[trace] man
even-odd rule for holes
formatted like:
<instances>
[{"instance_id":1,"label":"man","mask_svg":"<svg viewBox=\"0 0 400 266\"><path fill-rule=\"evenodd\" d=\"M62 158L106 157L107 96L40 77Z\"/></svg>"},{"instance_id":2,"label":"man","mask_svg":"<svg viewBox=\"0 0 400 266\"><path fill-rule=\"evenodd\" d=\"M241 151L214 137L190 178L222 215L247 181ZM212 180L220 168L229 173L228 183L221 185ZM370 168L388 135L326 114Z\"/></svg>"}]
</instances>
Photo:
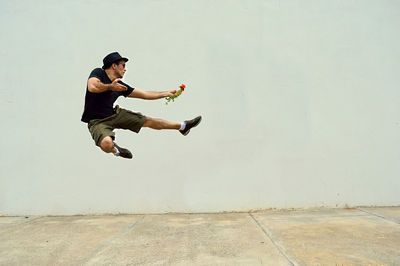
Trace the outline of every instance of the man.
<instances>
[{"instance_id":1,"label":"man","mask_svg":"<svg viewBox=\"0 0 400 266\"><path fill-rule=\"evenodd\" d=\"M146 99L147 100L153 100L175 95L176 90L161 92L144 91L131 87L120 80L124 75L126 71L125 65L128 59L120 56L119 52L112 52L103 59L103 64L102 68L97 68L92 71L87 82L84 111L81 120L88 124L89 130L95 142L104 152L109 153L126 158L132 158L132 153L128 150L120 147L114 142L115 136L114 129L128 129L134 132L138 133L142 127L147 127L158 130L165 129L173 129L178 130L185 136L189 133L190 129L197 126L201 120L201 116L179 123L153 118L134 112L120 108L118 105L114 107L114 103L121 94L126 97Z\"/></svg>"}]
</instances>

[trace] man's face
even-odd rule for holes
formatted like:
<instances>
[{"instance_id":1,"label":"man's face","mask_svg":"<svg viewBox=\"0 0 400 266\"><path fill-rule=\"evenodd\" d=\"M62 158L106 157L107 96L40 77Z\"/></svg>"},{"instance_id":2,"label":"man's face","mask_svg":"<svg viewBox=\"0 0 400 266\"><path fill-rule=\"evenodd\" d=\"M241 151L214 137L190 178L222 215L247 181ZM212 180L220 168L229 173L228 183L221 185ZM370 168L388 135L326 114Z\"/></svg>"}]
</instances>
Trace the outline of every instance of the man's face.
<instances>
[{"instance_id":1,"label":"man's face","mask_svg":"<svg viewBox=\"0 0 400 266\"><path fill-rule=\"evenodd\" d=\"M126 62L123 60L122 60L117 63L116 62L116 67L115 72L119 78L123 78L124 74L126 71L126 66L125 68Z\"/></svg>"}]
</instances>

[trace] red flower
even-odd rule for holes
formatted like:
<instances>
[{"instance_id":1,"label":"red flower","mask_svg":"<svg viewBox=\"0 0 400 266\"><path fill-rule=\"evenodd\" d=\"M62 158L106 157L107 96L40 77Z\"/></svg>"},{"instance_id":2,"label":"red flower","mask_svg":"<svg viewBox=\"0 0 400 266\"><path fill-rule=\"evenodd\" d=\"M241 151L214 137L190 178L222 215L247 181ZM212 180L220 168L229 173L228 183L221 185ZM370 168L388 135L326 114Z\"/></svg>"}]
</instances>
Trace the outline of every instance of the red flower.
<instances>
[{"instance_id":1,"label":"red flower","mask_svg":"<svg viewBox=\"0 0 400 266\"><path fill-rule=\"evenodd\" d=\"M179 86L182 90L183 92L186 86L185 85L185 84L183 84Z\"/></svg>"}]
</instances>

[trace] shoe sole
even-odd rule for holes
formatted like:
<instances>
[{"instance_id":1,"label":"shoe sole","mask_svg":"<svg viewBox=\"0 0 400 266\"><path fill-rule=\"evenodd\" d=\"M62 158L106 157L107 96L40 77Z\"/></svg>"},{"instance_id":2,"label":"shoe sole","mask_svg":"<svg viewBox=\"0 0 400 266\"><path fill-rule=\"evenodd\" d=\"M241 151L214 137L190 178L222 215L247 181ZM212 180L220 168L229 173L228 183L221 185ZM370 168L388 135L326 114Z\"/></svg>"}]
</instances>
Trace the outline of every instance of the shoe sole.
<instances>
[{"instance_id":1,"label":"shoe sole","mask_svg":"<svg viewBox=\"0 0 400 266\"><path fill-rule=\"evenodd\" d=\"M127 155L123 154L125 155L121 155L117 156L120 157L128 159L132 159L133 157L133 155Z\"/></svg>"},{"instance_id":2,"label":"shoe sole","mask_svg":"<svg viewBox=\"0 0 400 266\"><path fill-rule=\"evenodd\" d=\"M122 148L115 143L114 144L118 149L120 152L121 153L117 156L120 157L128 159L132 159L133 157L133 155L128 149Z\"/></svg>"},{"instance_id":3,"label":"shoe sole","mask_svg":"<svg viewBox=\"0 0 400 266\"><path fill-rule=\"evenodd\" d=\"M202 118L203 117L200 117L199 121L190 128L193 128L195 127L201 122ZM184 135L183 133L184 136L188 135L191 129L189 129Z\"/></svg>"}]
</instances>

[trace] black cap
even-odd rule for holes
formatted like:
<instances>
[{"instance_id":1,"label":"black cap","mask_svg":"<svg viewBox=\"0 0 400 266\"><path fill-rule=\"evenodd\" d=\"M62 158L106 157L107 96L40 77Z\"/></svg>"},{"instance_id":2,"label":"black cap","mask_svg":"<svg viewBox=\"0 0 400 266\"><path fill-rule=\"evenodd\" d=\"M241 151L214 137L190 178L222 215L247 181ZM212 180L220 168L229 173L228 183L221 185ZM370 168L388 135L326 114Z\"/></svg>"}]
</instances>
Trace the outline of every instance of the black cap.
<instances>
[{"instance_id":1,"label":"black cap","mask_svg":"<svg viewBox=\"0 0 400 266\"><path fill-rule=\"evenodd\" d=\"M102 68L104 69L108 68L111 64L118 61L123 60L126 62L128 61L128 59L123 57L117 52L115 52L108 54L103 60L103 64Z\"/></svg>"}]
</instances>

